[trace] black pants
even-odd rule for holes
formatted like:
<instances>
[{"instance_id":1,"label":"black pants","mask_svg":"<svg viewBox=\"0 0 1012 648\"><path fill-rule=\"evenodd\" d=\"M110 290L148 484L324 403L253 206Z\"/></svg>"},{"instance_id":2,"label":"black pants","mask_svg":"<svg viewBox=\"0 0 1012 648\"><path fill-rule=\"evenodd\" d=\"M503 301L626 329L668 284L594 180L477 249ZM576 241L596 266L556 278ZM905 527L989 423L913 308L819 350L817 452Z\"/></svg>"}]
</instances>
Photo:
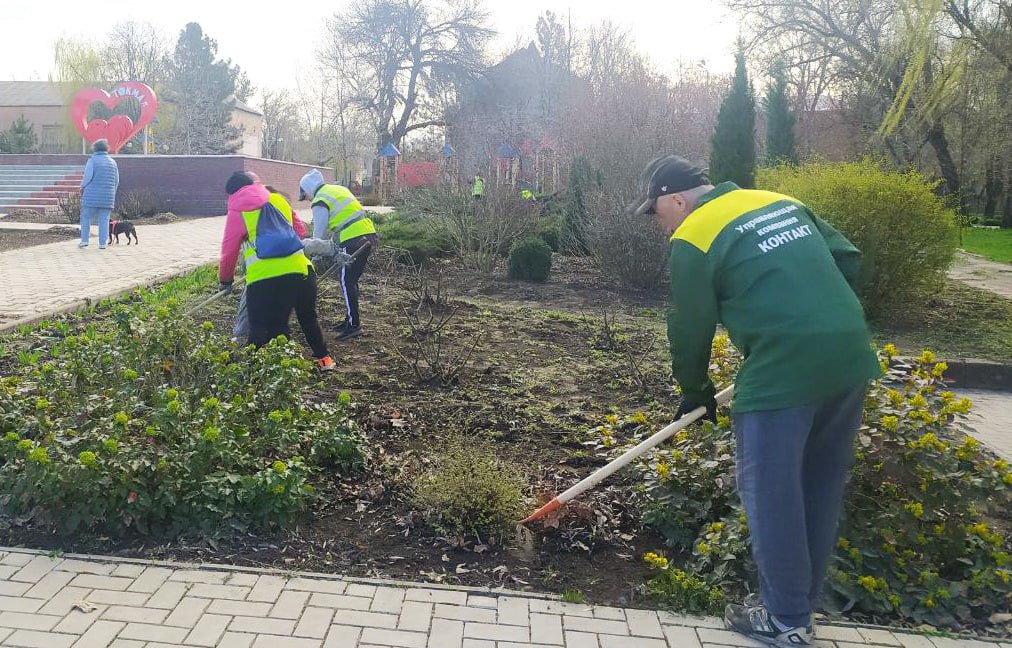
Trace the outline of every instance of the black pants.
<instances>
[{"instance_id":1,"label":"black pants","mask_svg":"<svg viewBox=\"0 0 1012 648\"><path fill-rule=\"evenodd\" d=\"M357 256L352 264L342 269L341 278L342 289L346 305L348 322L350 326L357 327L361 325L359 307L359 289L358 282L365 270L368 260L373 248L377 246L379 241L378 236L371 234L350 239L342 244L344 251L349 254L353 254L364 245L369 244L369 249L364 250Z\"/></svg>"},{"instance_id":2,"label":"black pants","mask_svg":"<svg viewBox=\"0 0 1012 648\"><path fill-rule=\"evenodd\" d=\"M329 355L317 317L316 309L317 293L317 279L315 271L310 269L308 275L290 274L254 282L247 286L247 302L250 326L249 343L259 347L280 335L290 335L289 321L292 310L296 312L299 323L315 358L321 358Z\"/></svg>"}]
</instances>

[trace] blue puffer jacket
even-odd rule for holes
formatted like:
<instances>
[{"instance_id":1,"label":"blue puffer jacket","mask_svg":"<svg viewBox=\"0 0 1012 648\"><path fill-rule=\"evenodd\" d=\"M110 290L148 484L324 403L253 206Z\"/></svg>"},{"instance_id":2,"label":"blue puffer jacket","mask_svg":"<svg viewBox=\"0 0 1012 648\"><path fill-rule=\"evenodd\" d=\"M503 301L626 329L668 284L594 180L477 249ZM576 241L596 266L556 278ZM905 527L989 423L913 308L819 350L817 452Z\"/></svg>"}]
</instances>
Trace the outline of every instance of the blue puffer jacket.
<instances>
[{"instance_id":1,"label":"blue puffer jacket","mask_svg":"<svg viewBox=\"0 0 1012 648\"><path fill-rule=\"evenodd\" d=\"M114 207L116 193L119 181L118 167L113 158L105 151L98 151L93 154L86 164L84 175L81 186L82 190L82 206L86 207L110 209Z\"/></svg>"}]
</instances>

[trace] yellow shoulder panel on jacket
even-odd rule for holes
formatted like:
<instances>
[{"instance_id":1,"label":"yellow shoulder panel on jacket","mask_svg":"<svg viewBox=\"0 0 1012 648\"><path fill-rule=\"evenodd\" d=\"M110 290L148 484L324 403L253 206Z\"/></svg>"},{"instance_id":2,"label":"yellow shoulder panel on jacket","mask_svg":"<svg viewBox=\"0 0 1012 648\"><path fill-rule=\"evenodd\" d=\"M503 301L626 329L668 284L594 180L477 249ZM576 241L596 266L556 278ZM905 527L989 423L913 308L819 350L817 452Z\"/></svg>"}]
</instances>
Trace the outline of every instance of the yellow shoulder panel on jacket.
<instances>
[{"instance_id":1,"label":"yellow shoulder panel on jacket","mask_svg":"<svg viewBox=\"0 0 1012 648\"><path fill-rule=\"evenodd\" d=\"M767 191L737 189L724 194L706 203L691 213L671 237L670 241L683 240L705 253L708 252L714 240L727 225L744 214L761 209L774 203L785 200L794 200L787 196Z\"/></svg>"}]
</instances>

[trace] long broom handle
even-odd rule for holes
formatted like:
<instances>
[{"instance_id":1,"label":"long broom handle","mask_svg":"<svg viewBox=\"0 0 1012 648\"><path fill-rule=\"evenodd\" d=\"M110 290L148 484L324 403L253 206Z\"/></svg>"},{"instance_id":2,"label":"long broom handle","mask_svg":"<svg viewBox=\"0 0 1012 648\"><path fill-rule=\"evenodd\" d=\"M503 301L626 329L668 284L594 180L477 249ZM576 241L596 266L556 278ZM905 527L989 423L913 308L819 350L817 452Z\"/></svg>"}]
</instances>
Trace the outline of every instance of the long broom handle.
<instances>
[{"instance_id":1,"label":"long broom handle","mask_svg":"<svg viewBox=\"0 0 1012 648\"><path fill-rule=\"evenodd\" d=\"M566 490L527 518L521 522L525 523L535 520L556 509L596 486L605 479L626 466L642 454L666 440L684 428L705 416L707 409L702 406L679 418L612 461ZM724 404L733 397L734 385L731 385L717 394L715 399L718 404Z\"/></svg>"}]
</instances>

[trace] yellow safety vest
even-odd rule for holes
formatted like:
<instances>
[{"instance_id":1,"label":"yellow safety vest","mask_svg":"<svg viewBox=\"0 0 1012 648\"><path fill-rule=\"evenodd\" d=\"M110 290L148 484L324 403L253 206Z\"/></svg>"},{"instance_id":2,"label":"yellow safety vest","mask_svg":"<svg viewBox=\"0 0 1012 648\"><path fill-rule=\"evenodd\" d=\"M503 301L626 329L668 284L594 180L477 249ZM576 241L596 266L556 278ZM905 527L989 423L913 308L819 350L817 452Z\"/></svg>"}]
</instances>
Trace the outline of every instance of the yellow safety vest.
<instances>
[{"instance_id":1,"label":"yellow safety vest","mask_svg":"<svg viewBox=\"0 0 1012 648\"><path fill-rule=\"evenodd\" d=\"M241 212L246 226L248 239L243 247L243 254L246 270L246 285L265 279L291 274L307 275L312 264L301 250L285 257L270 258L262 259L256 256L255 244L257 225L260 213L260 209ZM288 221L292 224L293 217L291 207L281 194L273 193L269 197L269 202L277 208Z\"/></svg>"},{"instance_id":2,"label":"yellow safety vest","mask_svg":"<svg viewBox=\"0 0 1012 648\"><path fill-rule=\"evenodd\" d=\"M324 184L317 191L312 200L314 204L318 202L324 203L329 211L328 231L338 231L338 242L342 243L356 237L376 233L375 226L351 191L344 186L338 185Z\"/></svg>"}]
</instances>

